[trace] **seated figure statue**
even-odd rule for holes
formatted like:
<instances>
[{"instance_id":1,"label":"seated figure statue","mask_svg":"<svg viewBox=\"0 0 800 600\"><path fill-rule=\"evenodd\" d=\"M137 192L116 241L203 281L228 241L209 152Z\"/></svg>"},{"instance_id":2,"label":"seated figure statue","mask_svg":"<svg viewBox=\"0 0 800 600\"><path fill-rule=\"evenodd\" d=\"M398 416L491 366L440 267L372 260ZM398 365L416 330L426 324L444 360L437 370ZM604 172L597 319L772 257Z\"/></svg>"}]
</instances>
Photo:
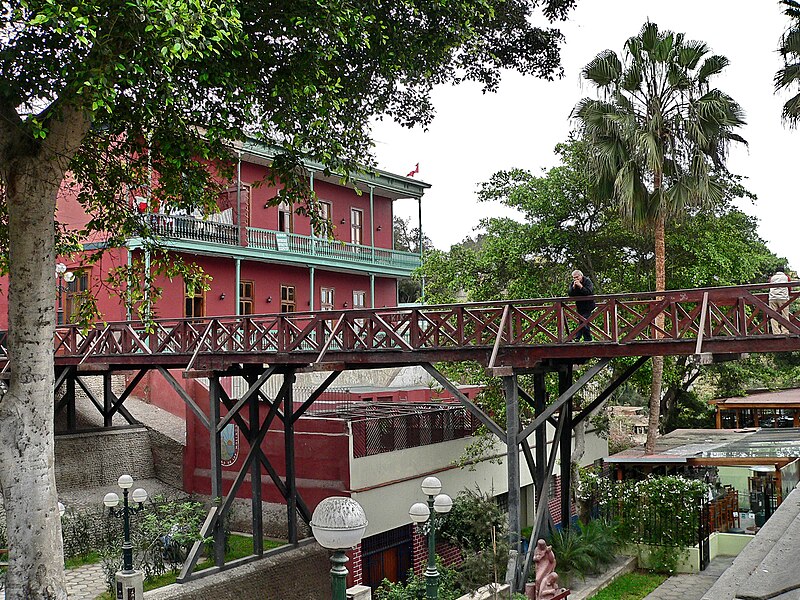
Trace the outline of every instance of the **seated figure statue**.
<instances>
[{"instance_id":1,"label":"seated figure statue","mask_svg":"<svg viewBox=\"0 0 800 600\"><path fill-rule=\"evenodd\" d=\"M556 564L556 560L551 546L547 545L543 539L539 539L536 546L533 556L535 563L535 580L536 600L553 600L557 598L564 598L567 591L559 586L558 581L558 575L555 571Z\"/></svg>"}]
</instances>

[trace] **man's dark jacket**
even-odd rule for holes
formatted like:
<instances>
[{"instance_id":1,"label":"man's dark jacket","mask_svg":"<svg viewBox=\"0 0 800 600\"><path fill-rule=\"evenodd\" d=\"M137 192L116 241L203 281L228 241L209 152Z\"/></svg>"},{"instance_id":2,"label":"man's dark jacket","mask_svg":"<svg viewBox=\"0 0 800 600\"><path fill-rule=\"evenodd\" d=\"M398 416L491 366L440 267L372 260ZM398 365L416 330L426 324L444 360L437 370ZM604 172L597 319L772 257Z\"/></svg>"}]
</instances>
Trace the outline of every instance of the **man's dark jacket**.
<instances>
[{"instance_id":1,"label":"man's dark jacket","mask_svg":"<svg viewBox=\"0 0 800 600\"><path fill-rule=\"evenodd\" d=\"M568 292L568 296L590 296L594 294L593 284L590 278L584 275L581 282L582 287L576 287L572 281L569 285ZM579 313L583 315L591 313L596 306L595 300L589 299L591 300L576 300L576 307Z\"/></svg>"}]
</instances>

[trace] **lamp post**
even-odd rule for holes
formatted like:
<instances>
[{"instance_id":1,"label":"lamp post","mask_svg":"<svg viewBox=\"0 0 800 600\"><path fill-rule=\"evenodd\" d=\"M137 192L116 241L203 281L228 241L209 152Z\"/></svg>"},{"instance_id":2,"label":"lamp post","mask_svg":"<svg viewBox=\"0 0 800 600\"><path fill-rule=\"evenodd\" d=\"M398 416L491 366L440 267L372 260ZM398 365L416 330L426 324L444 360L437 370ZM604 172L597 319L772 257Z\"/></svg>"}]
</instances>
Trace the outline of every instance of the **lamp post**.
<instances>
[{"instance_id":1,"label":"lamp post","mask_svg":"<svg viewBox=\"0 0 800 600\"><path fill-rule=\"evenodd\" d=\"M147 492L142 488L135 489L131 495L132 499L138 506L134 507L129 505L129 490L133 485L133 480L130 475L124 474L118 478L118 485L123 491L123 504L121 508L117 508L120 498L115 492L109 492L103 499L104 504L115 517L123 517L123 534L124 538L122 547L123 555L123 570L116 574L117 588L117 596L139 600L143 597L143 574L139 571L133 571L133 548L130 537L130 516L141 511L148 496ZM124 593L122 589L133 589L133 595L129 592Z\"/></svg>"},{"instance_id":2,"label":"lamp post","mask_svg":"<svg viewBox=\"0 0 800 600\"><path fill-rule=\"evenodd\" d=\"M75 273L68 271L65 263L56 263L55 270L57 281L57 291L58 295L57 304L57 325L63 325L65 320L63 310L63 293L68 290L68 284L72 282L75 278Z\"/></svg>"},{"instance_id":3,"label":"lamp post","mask_svg":"<svg viewBox=\"0 0 800 600\"><path fill-rule=\"evenodd\" d=\"M348 497L329 497L320 502L314 510L310 524L313 536L321 546L334 551L331 557L331 587L333 600L346 600L346 579L348 571L345 565L349 559L346 555L345 551L358 545L364 534L368 523L364 510L358 502Z\"/></svg>"},{"instance_id":4,"label":"lamp post","mask_svg":"<svg viewBox=\"0 0 800 600\"><path fill-rule=\"evenodd\" d=\"M413 522L420 524L429 521L428 534L428 564L425 572L426 584L426 592L428 600L436 600L438 596L439 573L436 566L435 555L435 530L436 522L435 513L446 514L452 509L452 499L446 494L441 494L441 482L437 477L429 476L422 481L421 488L424 494L428 496L427 504L420 502L413 504L409 511L409 515Z\"/></svg>"}]
</instances>

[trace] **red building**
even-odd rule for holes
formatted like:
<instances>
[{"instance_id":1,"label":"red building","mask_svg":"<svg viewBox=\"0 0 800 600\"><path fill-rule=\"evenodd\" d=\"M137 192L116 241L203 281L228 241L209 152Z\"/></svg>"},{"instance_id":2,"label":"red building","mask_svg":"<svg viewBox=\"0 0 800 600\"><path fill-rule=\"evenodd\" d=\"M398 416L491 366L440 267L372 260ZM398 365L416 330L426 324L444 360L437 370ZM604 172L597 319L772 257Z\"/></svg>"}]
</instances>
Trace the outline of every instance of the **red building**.
<instances>
[{"instance_id":1,"label":"red building","mask_svg":"<svg viewBox=\"0 0 800 600\"><path fill-rule=\"evenodd\" d=\"M397 304L397 278L408 276L420 264L418 255L393 249L393 201L400 199L420 200L428 184L383 172L355 177L346 186L337 175L325 175L321 165L306 164L310 186L321 201L323 215L334 225L334 240L316 236L308 217L293 213L288 205L270 206L277 191L274 186L257 184L266 180L275 151L268 147L246 142L241 151L235 177L219 200L220 213L206 216L177 214L162 206L163 213L148 215L167 248L198 264L211 278L210 289L188 294L182 281L158 281L164 293L152 309L159 318L174 318L389 306ZM71 322L77 314L80 293L90 289L97 299L99 310L107 321L128 320L125 305L102 283L108 270L135 259L142 251L142 240L130 239L126 247L107 250L100 264L85 266L79 256L61 258L68 271L58 280L58 323ZM59 200L58 221L78 228L88 219L79 205L67 192ZM7 285L0 279L0 329L7 329ZM130 198L134 204L144 198ZM86 243L87 252L94 246Z\"/></svg>"}]
</instances>

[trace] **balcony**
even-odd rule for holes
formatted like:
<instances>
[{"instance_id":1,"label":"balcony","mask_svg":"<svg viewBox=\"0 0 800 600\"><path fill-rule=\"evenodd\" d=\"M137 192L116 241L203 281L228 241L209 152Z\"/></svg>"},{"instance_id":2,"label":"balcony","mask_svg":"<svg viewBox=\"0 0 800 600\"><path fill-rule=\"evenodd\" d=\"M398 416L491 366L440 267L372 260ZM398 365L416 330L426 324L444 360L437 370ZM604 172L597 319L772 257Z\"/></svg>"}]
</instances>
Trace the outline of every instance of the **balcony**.
<instances>
[{"instance_id":1,"label":"balcony","mask_svg":"<svg viewBox=\"0 0 800 600\"><path fill-rule=\"evenodd\" d=\"M148 216L154 233L168 241L167 245L176 250L207 253L216 249L225 254L232 254L247 259L268 259L276 262L361 271L384 275L407 276L420 265L420 256L412 253L284 232L248 227L241 233L238 225L212 220L203 220L188 216L153 214Z\"/></svg>"}]
</instances>

